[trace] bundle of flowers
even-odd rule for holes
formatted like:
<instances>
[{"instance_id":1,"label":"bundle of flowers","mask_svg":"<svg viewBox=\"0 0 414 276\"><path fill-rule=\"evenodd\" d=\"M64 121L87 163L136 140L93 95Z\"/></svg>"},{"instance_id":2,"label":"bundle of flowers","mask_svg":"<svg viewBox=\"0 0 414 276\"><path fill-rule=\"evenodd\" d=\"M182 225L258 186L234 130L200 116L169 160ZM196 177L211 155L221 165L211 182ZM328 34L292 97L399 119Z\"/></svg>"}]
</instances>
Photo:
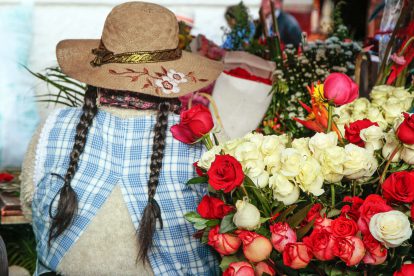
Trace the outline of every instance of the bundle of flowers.
<instances>
[{"instance_id":1,"label":"bundle of flowers","mask_svg":"<svg viewBox=\"0 0 414 276\"><path fill-rule=\"evenodd\" d=\"M380 127L378 123L364 119L364 124L346 126L344 138L332 119L334 105L342 105L355 101L358 94L354 82L342 82L327 83L310 88L312 96L312 107L304 106L314 117L301 123L319 132L309 138L293 139L287 134L264 136L259 133L251 133L244 137L219 144L211 133L213 126L211 115L200 105L182 113L182 122L171 129L175 138L186 143L203 141L208 149L195 165L199 177L189 180L188 185L208 185L208 194L204 196L195 212L186 214L186 219L192 223L197 230L196 235L220 254L223 275L362 275L409 275L414 272L414 266L407 263L414 261L412 232L414 211L414 158L399 160L404 150L411 150L410 154L414 153L414 114L404 113L393 121L394 148L387 154L382 154L387 144L384 136L377 139L366 139L371 131ZM333 75L347 80L348 77Z\"/></svg>"}]
</instances>

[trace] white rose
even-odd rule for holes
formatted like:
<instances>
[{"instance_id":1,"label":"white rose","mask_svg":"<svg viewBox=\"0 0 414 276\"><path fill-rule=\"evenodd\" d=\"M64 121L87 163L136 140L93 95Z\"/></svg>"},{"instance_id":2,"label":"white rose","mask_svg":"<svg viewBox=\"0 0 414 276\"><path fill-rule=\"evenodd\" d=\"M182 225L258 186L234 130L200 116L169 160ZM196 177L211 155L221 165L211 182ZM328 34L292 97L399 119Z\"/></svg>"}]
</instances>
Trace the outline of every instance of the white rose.
<instances>
[{"instance_id":1,"label":"white rose","mask_svg":"<svg viewBox=\"0 0 414 276\"><path fill-rule=\"evenodd\" d=\"M334 114L337 115L334 119L335 123L340 125L344 125L349 123L351 119L351 113L348 108L347 105L343 105L343 106L334 109Z\"/></svg>"},{"instance_id":2,"label":"white rose","mask_svg":"<svg viewBox=\"0 0 414 276\"><path fill-rule=\"evenodd\" d=\"M297 150L307 156L310 156L311 154L310 150L309 149L309 142L310 138L306 137L307 138L302 138L294 139L292 143L292 148L296 149Z\"/></svg>"},{"instance_id":3,"label":"white rose","mask_svg":"<svg viewBox=\"0 0 414 276\"><path fill-rule=\"evenodd\" d=\"M259 159L252 159L250 160L249 160L242 162L242 166L244 171L249 177L253 178L257 177L261 174L262 174L265 168L265 164L264 164L263 160Z\"/></svg>"},{"instance_id":4,"label":"white rose","mask_svg":"<svg viewBox=\"0 0 414 276\"><path fill-rule=\"evenodd\" d=\"M256 186L260 188L264 188L264 187L268 186L269 180L269 173L267 171L263 171L261 174L255 177L250 177L249 175L250 178Z\"/></svg>"},{"instance_id":5,"label":"white rose","mask_svg":"<svg viewBox=\"0 0 414 276\"><path fill-rule=\"evenodd\" d=\"M252 159L257 159L261 158L261 154L257 147L255 143L251 142L244 142L240 144L239 144L235 150L234 156L237 160L241 162L246 161Z\"/></svg>"},{"instance_id":6,"label":"white rose","mask_svg":"<svg viewBox=\"0 0 414 276\"><path fill-rule=\"evenodd\" d=\"M252 230L256 229L261 226L260 225L260 213L256 206L255 206L251 204L245 200L239 200L236 202L236 206L237 210L233 218L233 221L236 226L240 229Z\"/></svg>"},{"instance_id":7,"label":"white rose","mask_svg":"<svg viewBox=\"0 0 414 276\"><path fill-rule=\"evenodd\" d=\"M400 246L402 243L410 238L412 234L411 226L408 218L405 214L401 212L396 210L380 213L375 214L371 219L369 225L369 229L373 237L377 240L383 243L385 247L390 248L394 248Z\"/></svg>"},{"instance_id":8,"label":"white rose","mask_svg":"<svg viewBox=\"0 0 414 276\"><path fill-rule=\"evenodd\" d=\"M230 154L230 155L234 156L235 151L236 149L244 140L240 138L237 138L226 142L223 147L223 149L226 154Z\"/></svg>"},{"instance_id":9,"label":"white rose","mask_svg":"<svg viewBox=\"0 0 414 276\"><path fill-rule=\"evenodd\" d=\"M360 135L361 139L365 142L365 148L367 149L376 150L380 149L383 145L383 143L382 139L384 138L384 134L381 128L378 126L373 125L360 131Z\"/></svg>"},{"instance_id":10,"label":"white rose","mask_svg":"<svg viewBox=\"0 0 414 276\"><path fill-rule=\"evenodd\" d=\"M300 172L304 164L306 156L297 150L292 148L287 148L282 150L281 155L281 168L280 173L288 177L293 177L297 176Z\"/></svg>"},{"instance_id":11,"label":"white rose","mask_svg":"<svg viewBox=\"0 0 414 276\"><path fill-rule=\"evenodd\" d=\"M280 151L281 149L285 148L285 145L277 135L270 135L264 137L263 142L261 146L261 151L264 156L272 155L272 153L276 151Z\"/></svg>"},{"instance_id":12,"label":"white rose","mask_svg":"<svg viewBox=\"0 0 414 276\"><path fill-rule=\"evenodd\" d=\"M353 103L353 107L352 111L356 113L365 113L368 108L370 105L370 103L368 99L364 98L357 98Z\"/></svg>"},{"instance_id":13,"label":"white rose","mask_svg":"<svg viewBox=\"0 0 414 276\"><path fill-rule=\"evenodd\" d=\"M372 106L373 107L369 107L367 111L367 116L366 118L374 122L377 122L382 129L386 129L388 125L388 124L380 110L376 107Z\"/></svg>"},{"instance_id":14,"label":"white rose","mask_svg":"<svg viewBox=\"0 0 414 276\"><path fill-rule=\"evenodd\" d=\"M316 196L319 196L324 193L324 190L322 189L324 178L321 171L321 167L317 160L312 157L308 157L300 173L296 178L296 182L298 183L300 188L305 192L311 193Z\"/></svg>"},{"instance_id":15,"label":"white rose","mask_svg":"<svg viewBox=\"0 0 414 276\"><path fill-rule=\"evenodd\" d=\"M257 148L260 149L262 145L264 138L263 134L254 132L255 133L250 133L246 135L245 135L244 139L247 141L252 142L255 144L256 144Z\"/></svg>"},{"instance_id":16,"label":"white rose","mask_svg":"<svg viewBox=\"0 0 414 276\"><path fill-rule=\"evenodd\" d=\"M380 107L384 105L390 93L393 88L389 86L385 85L381 85L381 86L374 86L370 94L371 102L373 104Z\"/></svg>"},{"instance_id":17,"label":"white rose","mask_svg":"<svg viewBox=\"0 0 414 276\"><path fill-rule=\"evenodd\" d=\"M395 133L391 130L391 131L385 134L385 138L386 142L382 149L382 154L384 158L389 159L390 156L395 149L399 144L400 143L396 136L395 137ZM401 154L401 150L399 150L394 156L391 162L399 162Z\"/></svg>"},{"instance_id":18,"label":"white rose","mask_svg":"<svg viewBox=\"0 0 414 276\"><path fill-rule=\"evenodd\" d=\"M300 192L298 187L291 182L284 176L280 174L276 174L269 178L269 185L273 190L273 195L275 199L282 202L286 205L288 205L292 204L298 200L299 198Z\"/></svg>"},{"instance_id":19,"label":"white rose","mask_svg":"<svg viewBox=\"0 0 414 276\"><path fill-rule=\"evenodd\" d=\"M264 158L264 162L267 170L270 174L273 174L278 173L281 167L281 152L277 151L276 151L271 154L273 155L269 155Z\"/></svg>"},{"instance_id":20,"label":"white rose","mask_svg":"<svg viewBox=\"0 0 414 276\"><path fill-rule=\"evenodd\" d=\"M211 165L214 161L216 157L216 155L218 155L222 149L222 146L218 145L220 146L215 146L211 149L203 154L201 158L198 162L197 164L198 166L207 170L209 169Z\"/></svg>"},{"instance_id":21,"label":"white rose","mask_svg":"<svg viewBox=\"0 0 414 276\"><path fill-rule=\"evenodd\" d=\"M323 133L317 133L312 137L310 138L309 143L309 147L312 153L316 156L317 156L321 153L320 152L326 149L337 145L337 142L338 138L336 133L335 132L331 132L327 134Z\"/></svg>"},{"instance_id":22,"label":"white rose","mask_svg":"<svg viewBox=\"0 0 414 276\"><path fill-rule=\"evenodd\" d=\"M408 90L403 87L395 87L393 91L393 96L397 98L401 103L404 110L405 111L406 111L412 106L412 102L414 97L414 94L408 92Z\"/></svg>"},{"instance_id":23,"label":"white rose","mask_svg":"<svg viewBox=\"0 0 414 276\"><path fill-rule=\"evenodd\" d=\"M325 180L330 183L335 183L341 181L344 175L344 164L346 160L346 154L344 148L338 146L334 146L323 151L321 155L319 156L318 160L321 165L321 170Z\"/></svg>"},{"instance_id":24,"label":"white rose","mask_svg":"<svg viewBox=\"0 0 414 276\"><path fill-rule=\"evenodd\" d=\"M364 113L358 112L354 112L351 117L351 122L354 122L358 120L362 120L366 118L366 115L364 111Z\"/></svg>"},{"instance_id":25,"label":"white rose","mask_svg":"<svg viewBox=\"0 0 414 276\"><path fill-rule=\"evenodd\" d=\"M359 178L372 176L378 166L378 162L374 155L373 151L362 148L353 144L349 144L345 146L346 160L343 165L344 165L344 175L349 179L359 179Z\"/></svg>"},{"instance_id":26,"label":"white rose","mask_svg":"<svg viewBox=\"0 0 414 276\"><path fill-rule=\"evenodd\" d=\"M399 115L404 111L405 111L404 108L400 102L394 100L392 101L387 101L382 107L384 111L386 121L388 122L386 123L392 124Z\"/></svg>"},{"instance_id":27,"label":"white rose","mask_svg":"<svg viewBox=\"0 0 414 276\"><path fill-rule=\"evenodd\" d=\"M401 152L401 159L406 163L412 165L414 165L414 149L412 149L408 147L404 146Z\"/></svg>"}]
</instances>

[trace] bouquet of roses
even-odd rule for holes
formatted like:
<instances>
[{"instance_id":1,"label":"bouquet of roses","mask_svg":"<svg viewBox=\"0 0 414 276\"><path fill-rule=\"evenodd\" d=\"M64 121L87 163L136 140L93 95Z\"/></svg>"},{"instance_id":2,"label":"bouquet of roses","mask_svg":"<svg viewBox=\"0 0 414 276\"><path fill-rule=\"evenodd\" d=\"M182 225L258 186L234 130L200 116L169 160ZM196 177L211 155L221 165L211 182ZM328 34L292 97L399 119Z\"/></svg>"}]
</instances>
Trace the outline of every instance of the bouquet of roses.
<instances>
[{"instance_id":1,"label":"bouquet of roses","mask_svg":"<svg viewBox=\"0 0 414 276\"><path fill-rule=\"evenodd\" d=\"M206 108L197 105L181 114L181 124L171 127L174 137L186 143L203 141L208 149L195 165L198 176L188 181L188 185L208 185L208 195L204 196L195 212L188 213L185 217L197 230L196 236L209 245L221 255L221 268L225 275L374 275L409 275L414 272L412 241L412 231L414 192L414 114L403 113L392 122L383 126L366 118L345 124L345 138L333 119L335 106L341 106L354 102L359 95L356 86L346 75L335 73L327 78L325 83L310 88L312 105L303 107L310 113L307 120L297 120L317 132L313 137L293 139L286 134L264 136L258 132L220 144L214 138L211 115ZM386 134L393 135L392 146L386 139Z\"/></svg>"}]
</instances>

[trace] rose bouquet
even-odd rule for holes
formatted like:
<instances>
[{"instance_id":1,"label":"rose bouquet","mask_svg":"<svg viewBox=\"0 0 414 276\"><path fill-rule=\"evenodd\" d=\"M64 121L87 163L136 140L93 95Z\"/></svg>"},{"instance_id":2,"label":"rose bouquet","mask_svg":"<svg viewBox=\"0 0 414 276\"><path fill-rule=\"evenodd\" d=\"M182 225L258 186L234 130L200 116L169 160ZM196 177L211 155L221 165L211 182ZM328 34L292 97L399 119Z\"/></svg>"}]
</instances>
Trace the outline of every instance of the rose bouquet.
<instances>
[{"instance_id":1,"label":"rose bouquet","mask_svg":"<svg viewBox=\"0 0 414 276\"><path fill-rule=\"evenodd\" d=\"M345 123L343 132L336 124L333 116L335 107L355 103L358 93L353 82L345 76L332 75L323 84L310 87L312 106L302 105L311 114L307 119L298 121L318 132L313 137L292 139L288 134L263 136L259 133L251 133L242 138L232 140L219 144L210 132L213 128L207 113L203 112L205 119L200 119L197 112L187 111L182 122L173 128L173 133L177 139L185 142L176 130L192 124L201 127L191 134L191 142L203 140L208 149L195 165L198 176L188 181L188 185L208 185L208 194L203 197L197 209L184 217L193 224L196 230L195 236L212 247L221 257L221 269L225 275L375 275L410 275L414 265L407 264L414 260L412 230L414 194L414 158L402 157L414 155L414 115L406 113L396 116L393 121L377 122L364 118ZM399 89L385 96L388 100L395 93L403 93ZM409 94L405 104L403 112L407 110Z\"/></svg>"}]
</instances>

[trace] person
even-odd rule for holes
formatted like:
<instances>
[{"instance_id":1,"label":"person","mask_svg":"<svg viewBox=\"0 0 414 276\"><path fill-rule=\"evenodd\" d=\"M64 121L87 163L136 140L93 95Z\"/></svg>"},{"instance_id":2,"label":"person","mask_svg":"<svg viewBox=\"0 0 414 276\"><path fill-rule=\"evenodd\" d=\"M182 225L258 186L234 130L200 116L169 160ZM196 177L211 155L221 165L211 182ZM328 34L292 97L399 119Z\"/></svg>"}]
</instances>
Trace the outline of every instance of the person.
<instances>
[{"instance_id":1,"label":"person","mask_svg":"<svg viewBox=\"0 0 414 276\"><path fill-rule=\"evenodd\" d=\"M284 45L291 44L296 48L300 45L302 38L302 30L298 22L293 16L288 13L283 11L282 8L283 0L262 0L261 6L261 10L266 20L266 24L270 35L274 33L273 26L273 21L271 11L271 1L273 1L275 8L275 16L277 19L277 21L280 37Z\"/></svg>"},{"instance_id":2,"label":"person","mask_svg":"<svg viewBox=\"0 0 414 276\"><path fill-rule=\"evenodd\" d=\"M36 237L38 262L35 275L218 275L218 263L210 249L192 237L195 229L183 219L185 213L195 210L207 187L186 186L186 181L196 175L192 164L200 158L203 150L200 144L188 145L175 140L169 130L171 126L179 122L180 104L178 97L205 87L214 81L222 70L222 63L182 51L178 47L178 23L173 13L164 7L155 4L140 2L128 2L115 7L107 17L100 40L85 39L63 40L57 46L57 58L62 71L69 76L88 85L82 108L67 108L54 111L35 135L31 143L23 165L22 178L22 195L26 215L31 201L32 209L33 229Z\"/></svg>"}]
</instances>

